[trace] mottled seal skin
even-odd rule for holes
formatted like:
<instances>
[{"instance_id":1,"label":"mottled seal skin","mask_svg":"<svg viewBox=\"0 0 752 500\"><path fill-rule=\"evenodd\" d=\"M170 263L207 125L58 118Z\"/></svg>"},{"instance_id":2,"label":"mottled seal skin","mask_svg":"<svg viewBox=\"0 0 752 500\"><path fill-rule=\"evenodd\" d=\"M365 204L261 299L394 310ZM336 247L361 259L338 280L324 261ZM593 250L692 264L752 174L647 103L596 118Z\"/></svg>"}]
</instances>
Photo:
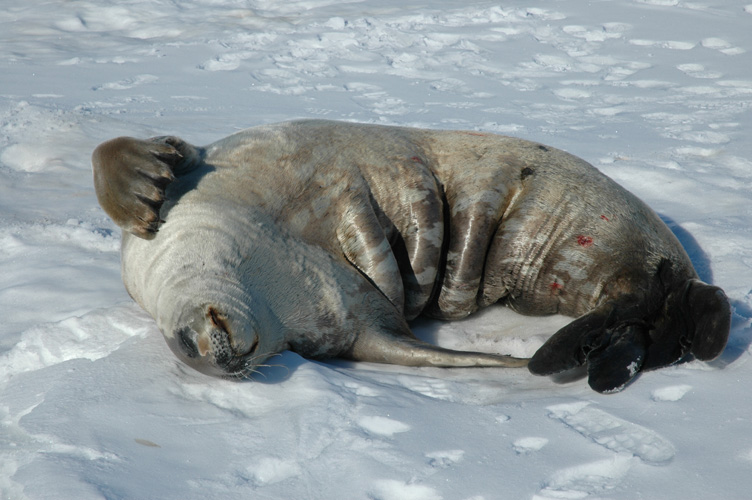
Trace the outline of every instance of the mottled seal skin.
<instances>
[{"instance_id":1,"label":"mottled seal skin","mask_svg":"<svg viewBox=\"0 0 752 500\"><path fill-rule=\"evenodd\" d=\"M721 354L728 336L731 310L723 290L701 282L680 243L651 209L585 161L557 149L516 138L472 132L427 130L323 121L298 121L247 129L200 149L172 136L149 139L118 138L99 145L93 155L95 186L101 206L123 230L122 275L130 295L155 318L173 352L190 366L215 376L244 377L274 354L288 348L310 358L334 357L417 366L524 366L528 360L499 355L450 351L421 342L411 334L407 321L421 314L443 319L459 319L497 302L531 316L558 313L578 318L551 337L528 362L533 374L552 374L587 364L589 385L599 392L619 391L641 370L671 365L689 354L706 361Z\"/></svg>"}]
</instances>

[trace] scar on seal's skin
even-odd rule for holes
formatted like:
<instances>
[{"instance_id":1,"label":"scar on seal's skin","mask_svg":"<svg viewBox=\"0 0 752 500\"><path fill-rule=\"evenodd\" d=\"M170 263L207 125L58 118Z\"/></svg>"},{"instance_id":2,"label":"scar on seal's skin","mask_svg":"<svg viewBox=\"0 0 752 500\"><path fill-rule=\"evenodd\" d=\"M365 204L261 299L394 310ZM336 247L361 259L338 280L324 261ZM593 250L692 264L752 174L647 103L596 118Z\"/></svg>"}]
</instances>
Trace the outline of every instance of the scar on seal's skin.
<instances>
[{"instance_id":1,"label":"scar on seal's skin","mask_svg":"<svg viewBox=\"0 0 752 500\"><path fill-rule=\"evenodd\" d=\"M592 246L594 241L592 237L587 236L583 235L578 235L576 238L579 245L586 248Z\"/></svg>"},{"instance_id":2,"label":"scar on seal's skin","mask_svg":"<svg viewBox=\"0 0 752 500\"><path fill-rule=\"evenodd\" d=\"M448 320L462 318L490 304L503 303L522 313L537 315L560 313L577 319L555 333L528 362L531 373L547 375L586 365L589 385L599 392L614 392L631 382L640 371L673 364L687 356L709 361L722 353L730 328L730 306L722 289L700 281L684 249L659 217L645 204L583 160L555 148L519 139L470 131L438 131L311 120L249 128L202 148L172 136L149 139L119 138L101 144L93 153L94 183L100 205L122 229L123 280L131 296L154 317L172 351L189 366L213 376L245 378L274 354L288 348L308 358L342 358L417 366L526 366L528 360L504 355L451 351L415 339L406 321L420 314Z\"/></svg>"}]
</instances>

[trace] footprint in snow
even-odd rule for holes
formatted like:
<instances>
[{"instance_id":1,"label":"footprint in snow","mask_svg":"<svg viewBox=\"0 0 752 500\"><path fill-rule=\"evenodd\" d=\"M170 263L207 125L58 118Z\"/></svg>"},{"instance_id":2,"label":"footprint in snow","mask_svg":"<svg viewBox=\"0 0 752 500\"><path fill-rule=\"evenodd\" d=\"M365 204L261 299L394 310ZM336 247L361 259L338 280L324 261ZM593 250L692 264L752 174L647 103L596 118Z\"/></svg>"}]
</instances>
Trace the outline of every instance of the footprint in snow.
<instances>
[{"instance_id":1,"label":"footprint in snow","mask_svg":"<svg viewBox=\"0 0 752 500\"><path fill-rule=\"evenodd\" d=\"M355 382L349 381L345 381L345 382L337 384L342 390L346 392L355 396L362 397L378 397L381 393L377 390L371 387Z\"/></svg>"},{"instance_id":2,"label":"footprint in snow","mask_svg":"<svg viewBox=\"0 0 752 500\"><path fill-rule=\"evenodd\" d=\"M260 459L254 464L248 467L247 471L257 486L263 486L278 483L300 475L302 471L299 465L296 461L277 458L273 457L266 457Z\"/></svg>"},{"instance_id":3,"label":"footprint in snow","mask_svg":"<svg viewBox=\"0 0 752 500\"><path fill-rule=\"evenodd\" d=\"M710 37L712 38L706 38L701 41L702 46L710 49L717 50L722 53L726 55L737 55L745 53L746 51L740 47L736 47L731 44L725 40L720 38Z\"/></svg>"},{"instance_id":4,"label":"footprint in snow","mask_svg":"<svg viewBox=\"0 0 752 500\"><path fill-rule=\"evenodd\" d=\"M680 64L676 66L679 70L691 77L701 79L715 79L720 78L724 75L719 72L709 71L701 64L690 63L686 64Z\"/></svg>"},{"instance_id":5,"label":"footprint in snow","mask_svg":"<svg viewBox=\"0 0 752 500\"><path fill-rule=\"evenodd\" d=\"M447 468L462 460L465 452L462 450L444 450L442 451L430 452L425 454L425 456L428 460L429 465L434 468Z\"/></svg>"},{"instance_id":6,"label":"footprint in snow","mask_svg":"<svg viewBox=\"0 0 752 500\"><path fill-rule=\"evenodd\" d=\"M386 479L376 481L374 485L370 490L367 497L372 500L441 500L443 497L434 489L424 485L404 482L396 480Z\"/></svg>"},{"instance_id":7,"label":"footprint in snow","mask_svg":"<svg viewBox=\"0 0 752 500\"><path fill-rule=\"evenodd\" d=\"M371 434L388 437L391 437L395 434L409 431L411 427L408 424L385 417L379 416L366 416L361 418L357 421L359 426Z\"/></svg>"},{"instance_id":8,"label":"footprint in snow","mask_svg":"<svg viewBox=\"0 0 752 500\"><path fill-rule=\"evenodd\" d=\"M652 392L651 399L655 401L668 401L670 402L677 401L683 398L685 394L691 390L693 386L685 385L677 385L673 386L663 387Z\"/></svg>"},{"instance_id":9,"label":"footprint in snow","mask_svg":"<svg viewBox=\"0 0 752 500\"><path fill-rule=\"evenodd\" d=\"M679 0L635 0L639 3L648 5L661 6L675 6L679 5Z\"/></svg>"},{"instance_id":10,"label":"footprint in snow","mask_svg":"<svg viewBox=\"0 0 752 500\"><path fill-rule=\"evenodd\" d=\"M575 25L570 25L562 27L562 31L572 36L586 40L588 42L603 42L610 39L622 38L625 32L631 30L631 25L623 23L606 23L600 26L590 27Z\"/></svg>"},{"instance_id":11,"label":"footprint in snow","mask_svg":"<svg viewBox=\"0 0 752 500\"><path fill-rule=\"evenodd\" d=\"M586 402L578 402L548 407L550 417L559 420L585 437L617 453L627 453L635 456L644 462L650 464L663 464L672 460L675 454L674 445L654 431L610 414L602 410L592 407Z\"/></svg>"},{"instance_id":12,"label":"footprint in snow","mask_svg":"<svg viewBox=\"0 0 752 500\"><path fill-rule=\"evenodd\" d=\"M527 437L516 440L513 444L513 449L518 455L522 455L537 451L541 449L548 443L548 439L541 437Z\"/></svg>"},{"instance_id":13,"label":"footprint in snow","mask_svg":"<svg viewBox=\"0 0 752 500\"><path fill-rule=\"evenodd\" d=\"M628 456L620 455L610 459L597 461L557 471L547 480L543 484L543 488L532 498L537 499L578 499L607 492L617 487L626 475L636 459Z\"/></svg>"},{"instance_id":14,"label":"footprint in snow","mask_svg":"<svg viewBox=\"0 0 752 500\"><path fill-rule=\"evenodd\" d=\"M448 387L446 383L438 379L405 377L406 378L401 379L403 386L412 391L431 398L441 400L453 400L453 393Z\"/></svg>"},{"instance_id":15,"label":"footprint in snow","mask_svg":"<svg viewBox=\"0 0 752 500\"><path fill-rule=\"evenodd\" d=\"M92 90L96 91L101 90L128 90L133 88L139 86L156 82L159 78L156 76L147 74L143 74L115 82L110 82L92 87Z\"/></svg>"},{"instance_id":16,"label":"footprint in snow","mask_svg":"<svg viewBox=\"0 0 752 500\"><path fill-rule=\"evenodd\" d=\"M693 42L679 41L672 41L670 40L666 41L642 39L630 39L628 43L632 45L647 47L654 47L663 48L671 50L692 50L697 44Z\"/></svg>"}]
</instances>

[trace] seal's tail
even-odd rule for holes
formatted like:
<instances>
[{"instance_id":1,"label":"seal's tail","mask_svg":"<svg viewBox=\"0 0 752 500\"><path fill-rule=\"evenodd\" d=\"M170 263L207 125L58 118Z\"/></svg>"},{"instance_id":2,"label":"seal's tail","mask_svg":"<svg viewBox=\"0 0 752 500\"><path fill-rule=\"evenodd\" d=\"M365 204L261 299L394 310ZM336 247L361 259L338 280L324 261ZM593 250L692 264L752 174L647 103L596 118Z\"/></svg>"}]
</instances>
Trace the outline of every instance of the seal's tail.
<instances>
[{"instance_id":1,"label":"seal's tail","mask_svg":"<svg viewBox=\"0 0 752 500\"><path fill-rule=\"evenodd\" d=\"M528 359L496 354L465 351L457 351L432 345L415 338L412 334L399 333L395 334L385 330L378 330L365 332L359 335L349 354L352 360L408 366L459 367L525 367L528 363Z\"/></svg>"}]
</instances>

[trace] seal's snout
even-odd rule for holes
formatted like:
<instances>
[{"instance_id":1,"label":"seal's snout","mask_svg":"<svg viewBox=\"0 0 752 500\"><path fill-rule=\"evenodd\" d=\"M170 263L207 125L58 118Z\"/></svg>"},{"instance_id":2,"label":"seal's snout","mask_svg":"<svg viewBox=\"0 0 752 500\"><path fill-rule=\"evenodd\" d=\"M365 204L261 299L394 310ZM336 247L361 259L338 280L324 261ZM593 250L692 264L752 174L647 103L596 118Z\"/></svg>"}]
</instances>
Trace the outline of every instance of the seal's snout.
<instances>
[{"instance_id":1,"label":"seal's snout","mask_svg":"<svg viewBox=\"0 0 752 500\"><path fill-rule=\"evenodd\" d=\"M241 378L261 360L258 355L260 338L257 333L243 317L237 317L237 311L228 311L213 304L185 309L171 335L164 335L170 348L184 363L201 372L211 376Z\"/></svg>"}]
</instances>

